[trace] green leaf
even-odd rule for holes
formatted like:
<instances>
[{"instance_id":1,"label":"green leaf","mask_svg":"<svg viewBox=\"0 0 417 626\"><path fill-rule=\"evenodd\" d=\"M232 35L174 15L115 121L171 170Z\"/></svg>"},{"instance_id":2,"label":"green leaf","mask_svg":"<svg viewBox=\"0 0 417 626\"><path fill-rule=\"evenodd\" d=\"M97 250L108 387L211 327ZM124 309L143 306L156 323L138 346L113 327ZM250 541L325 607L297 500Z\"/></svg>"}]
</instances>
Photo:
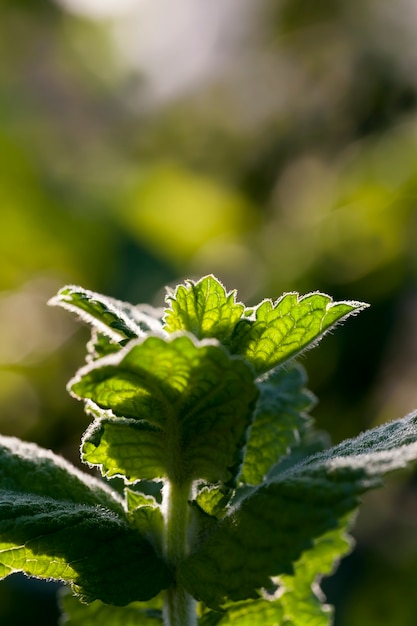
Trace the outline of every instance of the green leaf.
<instances>
[{"instance_id":1,"label":"green leaf","mask_svg":"<svg viewBox=\"0 0 417 626\"><path fill-rule=\"evenodd\" d=\"M148 304L143 304L133 305L127 302L122 302L117 300L113 300L116 304L126 314L129 319L134 321L135 323L145 335L152 333L161 333L163 329L163 324L164 308L156 308Z\"/></svg>"},{"instance_id":2,"label":"green leaf","mask_svg":"<svg viewBox=\"0 0 417 626\"><path fill-rule=\"evenodd\" d=\"M230 490L218 485L210 486L204 485L198 492L195 501L199 508L206 514L218 518L222 517L225 513L228 504L232 494Z\"/></svg>"},{"instance_id":3,"label":"green leaf","mask_svg":"<svg viewBox=\"0 0 417 626\"><path fill-rule=\"evenodd\" d=\"M157 332L162 333L162 321L163 310L154 308L148 305L140 305L134 306L124 302L115 301L119 307L137 326L135 337ZM99 332L97 328L93 325L91 338L87 345L87 363L107 355L118 351L125 344L127 340L123 340L119 343L115 343L110 337L105 334Z\"/></svg>"},{"instance_id":4,"label":"green leaf","mask_svg":"<svg viewBox=\"0 0 417 626\"><path fill-rule=\"evenodd\" d=\"M102 357L116 352L120 350L124 342L116 343L104 334L98 332L96 328L93 328L91 332L91 338L87 345L87 362L91 362Z\"/></svg>"},{"instance_id":5,"label":"green leaf","mask_svg":"<svg viewBox=\"0 0 417 626\"><path fill-rule=\"evenodd\" d=\"M99 465L106 475L127 475L129 481L166 476L178 483L202 478L212 482L232 482L240 468L247 430L252 417L252 410L258 393L251 368L239 357L233 357L214 340L197 341L185 335L168 338L154 337L132 342L117 354L106 357L83 368L70 384L71 392L78 398L93 401L96 415L102 412L103 425L93 425L84 438L83 452L89 463ZM130 437L134 448L127 445Z\"/></svg>"},{"instance_id":6,"label":"green leaf","mask_svg":"<svg viewBox=\"0 0 417 626\"><path fill-rule=\"evenodd\" d=\"M81 454L82 460L92 466L98 466L103 476L110 478L117 476L124 478L127 483L133 483L139 480L145 480L166 476L166 449L162 430L143 420L119 418L104 418L93 422L82 437Z\"/></svg>"},{"instance_id":7,"label":"green leaf","mask_svg":"<svg viewBox=\"0 0 417 626\"><path fill-rule=\"evenodd\" d=\"M285 616L285 624L289 626L332 626L333 608L327 604L324 604L325 598L319 586L322 577L329 575L335 570L339 560L351 550L353 541L345 531L351 526L351 520L349 515L347 519L342 519L337 528L329 531L316 539L312 548L304 552L295 564L293 575L281 575L277 580L279 587L277 595Z\"/></svg>"},{"instance_id":8,"label":"green leaf","mask_svg":"<svg viewBox=\"0 0 417 626\"><path fill-rule=\"evenodd\" d=\"M417 414L414 413L401 420L378 427L276 474L273 480L255 489L218 523L216 528L195 550L182 565L181 578L188 591L212 608L218 608L228 600L238 601L256 596L258 589L270 586L270 577L293 573L293 564L305 550L311 548L313 541L329 530L338 526L339 520L357 507L360 495L367 490L381 485L382 476L417 460Z\"/></svg>"},{"instance_id":9,"label":"green leaf","mask_svg":"<svg viewBox=\"0 0 417 626\"><path fill-rule=\"evenodd\" d=\"M125 490L129 514L128 515L131 526L139 531L143 537L148 538L158 553L162 553L163 549L164 525L164 520L161 508L153 496L143 494L127 488Z\"/></svg>"},{"instance_id":10,"label":"green leaf","mask_svg":"<svg viewBox=\"0 0 417 626\"><path fill-rule=\"evenodd\" d=\"M233 331L234 327L245 311L244 305L235 301L236 295L235 291L227 293L223 285L213 276L209 275L196 282L188 279L184 285L177 286L174 293L169 293L167 297L170 307L165 314L165 328L168 332L181 331L186 331L190 332L200 339L211 337L215 337L221 342L226 343Z\"/></svg>"},{"instance_id":11,"label":"green leaf","mask_svg":"<svg viewBox=\"0 0 417 626\"><path fill-rule=\"evenodd\" d=\"M102 508L75 504L46 497L29 495L3 490L0 494L0 577L5 577L15 572L22 571L35 577L65 581L70 583L84 601L99 599L109 604L123 605L135 600L148 600L171 583L171 575L165 564L156 554L150 542L130 527L127 521L110 511Z\"/></svg>"},{"instance_id":12,"label":"green leaf","mask_svg":"<svg viewBox=\"0 0 417 626\"><path fill-rule=\"evenodd\" d=\"M258 600L251 600L233 603L232 605L228 606L225 612L210 611L202 616L198 621L199 626L223 626L231 624L241 626L279 626L283 625L284 613L281 603L270 601L266 599L260 599ZM284 625L287 626L287 621Z\"/></svg>"},{"instance_id":13,"label":"green leaf","mask_svg":"<svg viewBox=\"0 0 417 626\"><path fill-rule=\"evenodd\" d=\"M259 374L270 370L299 354L316 343L329 330L344 319L368 306L364 303L351 301L333 302L330 296L320 293L312 293L301 297L296 293L286 293L274 303L270 300L263 301L255 310L254 314L249 318L243 319L237 324L231 340L231 352L242 355L248 360Z\"/></svg>"},{"instance_id":14,"label":"green leaf","mask_svg":"<svg viewBox=\"0 0 417 626\"><path fill-rule=\"evenodd\" d=\"M350 522L343 519L338 528L327 532L316 540L312 548L303 553L294 566L294 575L283 575L273 580L278 587L277 591L272 595L265 594L264 598L233 603L227 606L225 612L210 611L205 614L199 622L199 626L222 626L228 624L239 624L239 626L273 626L277 624L284 624L288 626L330 626L330 622L333 612L329 605L323 604L324 598L319 586L322 576L332 574L339 559L351 549L352 541L346 533L346 526L350 526Z\"/></svg>"},{"instance_id":15,"label":"green leaf","mask_svg":"<svg viewBox=\"0 0 417 626\"><path fill-rule=\"evenodd\" d=\"M49 304L60 306L79 315L81 319L91 325L114 342L118 343L123 340L139 337L143 334L139 326L136 322L132 315L128 315L126 311L131 312L132 306L127 304L91 291L75 286L70 285L61 289L56 296L49 300Z\"/></svg>"},{"instance_id":16,"label":"green leaf","mask_svg":"<svg viewBox=\"0 0 417 626\"><path fill-rule=\"evenodd\" d=\"M104 483L78 470L62 458L33 444L25 443L10 437L0 437L0 578L19 571L42 578L49 578L71 582L83 597L90 599L99 598L107 602L124 603L141 598L146 599L154 595L169 581L169 574L145 536L129 527L122 499ZM134 557L138 563L143 562L143 571L137 572L129 560ZM112 579L111 569L118 577L118 582Z\"/></svg>"},{"instance_id":17,"label":"green leaf","mask_svg":"<svg viewBox=\"0 0 417 626\"><path fill-rule=\"evenodd\" d=\"M123 501L116 492L102 482L87 474L77 469L61 457L32 443L23 442L16 438L0 436L0 488L11 492L44 496L59 500L88 505L105 507L121 515L124 515Z\"/></svg>"},{"instance_id":18,"label":"green leaf","mask_svg":"<svg viewBox=\"0 0 417 626\"><path fill-rule=\"evenodd\" d=\"M124 607L109 606L97 600L87 605L82 603L66 589L60 593L59 603L64 613L59 626L161 626L163 622L162 615L162 602L159 596L147 602L134 602Z\"/></svg>"},{"instance_id":19,"label":"green leaf","mask_svg":"<svg viewBox=\"0 0 417 626\"><path fill-rule=\"evenodd\" d=\"M261 482L270 469L300 441L300 433L311 425L311 419L305 412L313 406L315 400L313 395L305 389L306 377L304 370L298 364L292 364L288 369L280 368L274 371L268 378L261 381L258 385L260 392L256 407L254 420L250 429L246 450L244 463L240 477L241 482L255 485Z\"/></svg>"},{"instance_id":20,"label":"green leaf","mask_svg":"<svg viewBox=\"0 0 417 626\"><path fill-rule=\"evenodd\" d=\"M149 507L159 510L160 506L156 500L154 496L137 491L126 487L125 490L126 501L128 510L131 513L135 511L140 508Z\"/></svg>"}]
</instances>

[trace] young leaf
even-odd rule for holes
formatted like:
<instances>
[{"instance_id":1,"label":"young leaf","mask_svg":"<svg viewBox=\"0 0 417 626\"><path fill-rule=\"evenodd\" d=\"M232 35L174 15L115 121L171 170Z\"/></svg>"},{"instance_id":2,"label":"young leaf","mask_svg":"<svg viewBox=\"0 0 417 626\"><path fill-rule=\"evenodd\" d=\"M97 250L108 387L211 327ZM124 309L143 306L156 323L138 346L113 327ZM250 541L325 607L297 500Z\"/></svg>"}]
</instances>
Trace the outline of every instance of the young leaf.
<instances>
[{"instance_id":1,"label":"young leaf","mask_svg":"<svg viewBox=\"0 0 417 626\"><path fill-rule=\"evenodd\" d=\"M219 518L224 516L226 509L232 495L233 495L230 490L218 485L208 486L206 485L200 489L196 496L195 502L202 511L207 515Z\"/></svg>"},{"instance_id":2,"label":"young leaf","mask_svg":"<svg viewBox=\"0 0 417 626\"><path fill-rule=\"evenodd\" d=\"M166 473L166 448L162 429L155 426L145 420L104 417L94 421L83 435L81 449L82 460L91 466L98 466L103 476L110 478L117 476L124 478L126 483L133 483L137 481L164 477Z\"/></svg>"},{"instance_id":3,"label":"young leaf","mask_svg":"<svg viewBox=\"0 0 417 626\"><path fill-rule=\"evenodd\" d=\"M255 485L261 482L272 466L276 464L300 440L300 433L310 425L311 421L305 412L314 404L315 397L304 388L306 381L305 371L299 365L293 364L288 369L280 368L276 370L267 378L258 383L260 394L256 407L254 420L250 429L242 471L239 479L245 483Z\"/></svg>"},{"instance_id":4,"label":"young leaf","mask_svg":"<svg viewBox=\"0 0 417 626\"><path fill-rule=\"evenodd\" d=\"M140 508L145 507L150 507L153 509L159 510L160 506L154 496L149 494L134 490L126 487L124 491L126 498L127 508L130 513L134 512Z\"/></svg>"},{"instance_id":5,"label":"young leaf","mask_svg":"<svg viewBox=\"0 0 417 626\"><path fill-rule=\"evenodd\" d=\"M90 340L87 344L87 357L86 359L88 363L118 351L122 347L124 342L116 343L110 339L107 335L101 333L94 327L91 332L91 336Z\"/></svg>"},{"instance_id":6,"label":"young leaf","mask_svg":"<svg viewBox=\"0 0 417 626\"><path fill-rule=\"evenodd\" d=\"M217 608L229 600L239 600L255 597L258 589L270 586L270 577L293 573L293 564L305 550L310 548L314 540L330 529L337 527L338 520L356 508L360 494L381 484L382 476L405 466L417 458L417 412L401 420L386 424L365 433L276 474L273 480L255 489L233 510L219 522L215 530L196 549L184 563L181 569L181 578L188 591L212 608Z\"/></svg>"},{"instance_id":7,"label":"young leaf","mask_svg":"<svg viewBox=\"0 0 417 626\"><path fill-rule=\"evenodd\" d=\"M3 490L0 495L0 577L5 577L15 572L22 571L32 576L69 582L85 602L99 599L109 604L123 605L135 600L146 600L154 596L171 583L171 574L166 565L156 554L152 545L123 519L112 512L101 507L80 505L65 501L57 501L47 497L35 496Z\"/></svg>"},{"instance_id":8,"label":"young leaf","mask_svg":"<svg viewBox=\"0 0 417 626\"><path fill-rule=\"evenodd\" d=\"M183 285L179 285L173 294L168 294L167 299L170 307L165 314L165 328L168 332L181 331L186 331L190 332L200 339L214 337L223 343L227 342L236 324L245 311L244 305L235 301L236 292L227 293L223 285L213 276L209 275L196 282L189 280Z\"/></svg>"},{"instance_id":9,"label":"young leaf","mask_svg":"<svg viewBox=\"0 0 417 626\"><path fill-rule=\"evenodd\" d=\"M60 306L79 315L84 320L113 341L117 343L124 340L138 337L143 334L139 326L131 315L126 314L126 307L131 306L113 299L77 286L70 285L61 289L56 296L49 300L49 304Z\"/></svg>"},{"instance_id":10,"label":"young leaf","mask_svg":"<svg viewBox=\"0 0 417 626\"><path fill-rule=\"evenodd\" d=\"M84 439L83 450L89 463L100 465L106 475L126 474L130 481L165 476L178 483L201 479L226 482L233 481L240 467L242 450L258 391L254 383L252 370L242 359L230 355L214 340L196 341L185 335L166 340L153 336L131 343L118 353L94 362L82 369L70 384L70 391L80 399L91 400L105 419L102 426L93 426ZM118 444L130 437L135 449Z\"/></svg>"},{"instance_id":11,"label":"young leaf","mask_svg":"<svg viewBox=\"0 0 417 626\"><path fill-rule=\"evenodd\" d=\"M162 318L163 310L154 308L147 305L142 305L134 306L127 303L116 301L119 306L126 315L136 324L138 328L135 336L139 336L140 332L145 335L153 332L162 334ZM93 326L90 340L87 344L87 363L107 355L118 351L127 341L123 339L120 343L116 343L105 334L99 332L97 328Z\"/></svg>"},{"instance_id":12,"label":"young leaf","mask_svg":"<svg viewBox=\"0 0 417 626\"><path fill-rule=\"evenodd\" d=\"M163 622L162 615L162 602L159 596L147 602L134 602L125 607L109 606L99 601L95 601L88 605L83 604L66 589L60 592L60 605L64 613L64 615L60 622L60 626L158 626L162 626Z\"/></svg>"},{"instance_id":13,"label":"young leaf","mask_svg":"<svg viewBox=\"0 0 417 626\"><path fill-rule=\"evenodd\" d=\"M127 315L129 319L134 321L138 328L139 327L143 334L155 333L162 334L163 332L163 324L164 308L156 308L147 304L143 304L133 305L127 302L121 302L117 300L113 300L123 311Z\"/></svg>"},{"instance_id":14,"label":"young leaf","mask_svg":"<svg viewBox=\"0 0 417 626\"><path fill-rule=\"evenodd\" d=\"M257 307L253 316L242 320L237 324L231 340L231 352L241 355L250 362L258 374L265 373L299 354L316 343L330 329L350 315L358 312L369 305L364 303L351 301L333 302L330 296L320 293L312 293L301 297L296 293L286 293L273 304L271 300L266 300Z\"/></svg>"},{"instance_id":15,"label":"young leaf","mask_svg":"<svg viewBox=\"0 0 417 626\"><path fill-rule=\"evenodd\" d=\"M164 534L164 520L160 505L156 501L154 497L142 494L127 488L125 490L129 514L128 515L131 526L137 529L145 537L149 539L158 553L162 553L162 546Z\"/></svg>"}]
</instances>

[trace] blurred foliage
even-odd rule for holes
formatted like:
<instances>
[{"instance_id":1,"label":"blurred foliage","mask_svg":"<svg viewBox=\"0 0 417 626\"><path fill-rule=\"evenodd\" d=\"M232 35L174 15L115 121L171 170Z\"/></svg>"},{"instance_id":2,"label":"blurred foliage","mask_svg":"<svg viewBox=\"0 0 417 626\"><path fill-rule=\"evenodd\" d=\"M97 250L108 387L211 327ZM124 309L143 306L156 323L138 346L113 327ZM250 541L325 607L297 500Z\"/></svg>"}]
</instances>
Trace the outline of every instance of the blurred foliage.
<instances>
[{"instance_id":1,"label":"blurred foliage","mask_svg":"<svg viewBox=\"0 0 417 626\"><path fill-rule=\"evenodd\" d=\"M51 447L76 462L79 437L86 424L80 408L66 394L65 385L82 359L85 336L62 312L46 308L46 301L64 283L74 283L130 301L162 303L162 286L213 271L245 301L278 296L284 291L325 290L336 299L349 298L371 302L371 308L305 357L311 387L321 401L315 412L319 425L328 429L335 441L382 421L398 417L417 406L416 378L417 374L417 85L415 67L416 14L413 2L380 0L269 0L202 3L139 0L128 14L87 17L89 0L41 0L21 2L0 1L0 368L0 430ZM379 519L380 501L369 501L357 530L358 550L329 582L330 599L338 603L337 626L353 624L411 626L416 621L412 587L417 576L416 509L402 516L403 498L417 498L415 484L399 481L384 501L388 511L401 508L395 524L380 525L377 539L365 529ZM0 619L14 626L27 621L9 606L21 583L16 578L16 589L0 592ZM401 536L409 538L408 549L397 558L395 545ZM49 622L42 616L44 626L57 623L53 609Z\"/></svg>"}]
</instances>

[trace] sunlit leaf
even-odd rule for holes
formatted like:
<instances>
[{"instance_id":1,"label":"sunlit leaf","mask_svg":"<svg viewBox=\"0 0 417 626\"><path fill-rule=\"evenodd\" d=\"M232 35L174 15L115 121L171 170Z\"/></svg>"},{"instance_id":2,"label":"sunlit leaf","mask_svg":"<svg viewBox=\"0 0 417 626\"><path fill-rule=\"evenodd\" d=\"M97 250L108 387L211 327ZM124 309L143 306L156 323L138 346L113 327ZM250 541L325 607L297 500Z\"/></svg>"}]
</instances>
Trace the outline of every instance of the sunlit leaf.
<instances>
[{"instance_id":1,"label":"sunlit leaf","mask_svg":"<svg viewBox=\"0 0 417 626\"><path fill-rule=\"evenodd\" d=\"M164 442L163 431L145 420L104 417L93 422L83 436L81 448L81 454L83 461L93 466L99 466L104 477L111 478L115 476L123 477L127 483L166 476L166 450Z\"/></svg>"},{"instance_id":2,"label":"sunlit leaf","mask_svg":"<svg viewBox=\"0 0 417 626\"><path fill-rule=\"evenodd\" d=\"M257 384L261 392L257 402L254 419L246 447L245 460L240 477L241 481L252 484L260 483L273 465L277 463L299 441L302 431L306 429L310 423L310 419L305 412L314 404L314 397L305 389L306 377L303 369L296 364L286 369L281 368L275 371L266 379Z\"/></svg>"},{"instance_id":3,"label":"sunlit leaf","mask_svg":"<svg viewBox=\"0 0 417 626\"><path fill-rule=\"evenodd\" d=\"M242 355L250 362L258 373L263 373L294 357L315 344L330 329L350 315L358 312L367 306L365 303L351 301L333 302L330 296L320 293L313 293L301 297L296 293L286 293L274 303L270 300L266 300L257 307L252 317L240 321L237 325L231 341L231 351Z\"/></svg>"},{"instance_id":4,"label":"sunlit leaf","mask_svg":"<svg viewBox=\"0 0 417 626\"><path fill-rule=\"evenodd\" d=\"M130 481L166 476L178 482L203 478L211 482L232 482L240 468L247 429L252 418L252 410L258 393L251 369L241 358L231 356L214 340L195 341L189 336L174 337L169 340L151 336L143 341L131 342L124 350L84 367L70 384L71 391L78 398L92 401L104 418L103 424L93 425L84 438L83 453L90 464L98 464L106 475L126 475Z\"/></svg>"},{"instance_id":5,"label":"sunlit leaf","mask_svg":"<svg viewBox=\"0 0 417 626\"><path fill-rule=\"evenodd\" d=\"M227 342L236 324L243 314L245 309L244 305L235 301L236 292L227 293L223 285L213 276L209 275L196 282L189 280L183 285L177 286L174 293L168 295L167 300L170 306L165 315L165 329L169 332L180 331L189 331L199 339L214 337L223 342Z\"/></svg>"},{"instance_id":6,"label":"sunlit leaf","mask_svg":"<svg viewBox=\"0 0 417 626\"><path fill-rule=\"evenodd\" d=\"M205 514L218 518L223 516L232 495L229 490L220 485L208 486L206 485L200 489L196 497L196 503Z\"/></svg>"},{"instance_id":7,"label":"sunlit leaf","mask_svg":"<svg viewBox=\"0 0 417 626\"><path fill-rule=\"evenodd\" d=\"M116 352L121 349L122 345L113 341L105 334L98 332L96 328L93 327L91 334L91 338L87 345L87 362L90 362L108 355Z\"/></svg>"},{"instance_id":8,"label":"sunlit leaf","mask_svg":"<svg viewBox=\"0 0 417 626\"><path fill-rule=\"evenodd\" d=\"M164 517L160 506L153 496L142 494L126 487L125 491L127 504L129 512L128 516L131 526L139 531L141 535L148 538L159 554L163 552L164 528Z\"/></svg>"},{"instance_id":9,"label":"sunlit leaf","mask_svg":"<svg viewBox=\"0 0 417 626\"><path fill-rule=\"evenodd\" d=\"M62 288L57 295L50 300L48 304L60 306L79 315L81 319L90 324L100 332L110 338L112 341L117 343L123 340L128 339L135 338L142 335L141 329L133 318L126 313L126 304L109 297L72 285Z\"/></svg>"},{"instance_id":10,"label":"sunlit leaf","mask_svg":"<svg viewBox=\"0 0 417 626\"><path fill-rule=\"evenodd\" d=\"M150 507L154 509L159 509L159 505L157 501L154 496L140 492L126 487L124 491L125 491L126 501L128 511L133 512L136 510L145 506Z\"/></svg>"}]
</instances>

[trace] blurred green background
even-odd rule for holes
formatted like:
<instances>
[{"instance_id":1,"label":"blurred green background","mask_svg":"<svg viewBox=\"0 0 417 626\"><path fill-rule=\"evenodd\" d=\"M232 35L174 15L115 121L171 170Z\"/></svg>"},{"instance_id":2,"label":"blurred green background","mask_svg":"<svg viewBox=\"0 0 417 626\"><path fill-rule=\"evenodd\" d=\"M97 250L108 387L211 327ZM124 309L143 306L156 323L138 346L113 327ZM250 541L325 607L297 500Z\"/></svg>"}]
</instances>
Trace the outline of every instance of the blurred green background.
<instances>
[{"instance_id":1,"label":"blurred green background","mask_svg":"<svg viewBox=\"0 0 417 626\"><path fill-rule=\"evenodd\" d=\"M338 330L304 358L312 389L320 401L314 413L319 426L329 431L334 442L417 408L417 5L411 0L219 0L0 0L0 431L49 447L77 463L79 438L87 423L80 405L66 395L65 384L83 360L87 332L62 311L46 307L46 300L68 282L131 301L163 304L163 285L213 272L247 304L288 291L325 291L337 299L365 300L373 306ZM417 626L417 474L391 480L385 490L367 497L355 530L357 549L324 584L329 601L336 605L336 626ZM45 626L57 626L56 585L13 576L0 584L0 623L16 626L37 622Z\"/></svg>"}]
</instances>

